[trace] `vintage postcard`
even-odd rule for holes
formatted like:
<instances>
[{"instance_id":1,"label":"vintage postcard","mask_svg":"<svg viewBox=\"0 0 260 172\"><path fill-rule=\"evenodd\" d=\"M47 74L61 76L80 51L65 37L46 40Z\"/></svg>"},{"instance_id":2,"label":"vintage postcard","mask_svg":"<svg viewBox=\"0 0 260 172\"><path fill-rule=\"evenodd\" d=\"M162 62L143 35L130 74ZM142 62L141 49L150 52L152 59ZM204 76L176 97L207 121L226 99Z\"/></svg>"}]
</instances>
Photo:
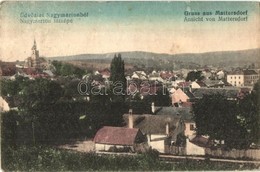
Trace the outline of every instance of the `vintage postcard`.
<instances>
[{"instance_id":1,"label":"vintage postcard","mask_svg":"<svg viewBox=\"0 0 260 172\"><path fill-rule=\"evenodd\" d=\"M0 77L1 151L1 170L6 171L134 171L232 170L260 170L260 80L260 4L256 1L239 2L225 1L56 1L1 1L0 6Z\"/></svg>"}]
</instances>

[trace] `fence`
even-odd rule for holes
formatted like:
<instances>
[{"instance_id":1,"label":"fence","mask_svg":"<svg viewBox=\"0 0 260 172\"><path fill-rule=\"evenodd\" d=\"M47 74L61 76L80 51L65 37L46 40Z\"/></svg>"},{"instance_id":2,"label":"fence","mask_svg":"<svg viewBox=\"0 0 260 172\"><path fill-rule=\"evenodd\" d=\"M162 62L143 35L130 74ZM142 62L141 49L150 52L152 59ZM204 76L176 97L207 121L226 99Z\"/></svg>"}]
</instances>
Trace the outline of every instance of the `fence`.
<instances>
[{"instance_id":1,"label":"fence","mask_svg":"<svg viewBox=\"0 0 260 172\"><path fill-rule=\"evenodd\" d=\"M215 150L212 150L208 148L207 147L205 151L206 155L209 155L213 157L227 158L242 159L249 159L260 160L260 149L256 149L240 150L233 149L229 151L221 150L220 148Z\"/></svg>"},{"instance_id":2,"label":"fence","mask_svg":"<svg viewBox=\"0 0 260 172\"><path fill-rule=\"evenodd\" d=\"M171 146L165 145L165 152L166 154L181 155L186 155L186 152L185 147L172 146L171 144Z\"/></svg>"}]
</instances>

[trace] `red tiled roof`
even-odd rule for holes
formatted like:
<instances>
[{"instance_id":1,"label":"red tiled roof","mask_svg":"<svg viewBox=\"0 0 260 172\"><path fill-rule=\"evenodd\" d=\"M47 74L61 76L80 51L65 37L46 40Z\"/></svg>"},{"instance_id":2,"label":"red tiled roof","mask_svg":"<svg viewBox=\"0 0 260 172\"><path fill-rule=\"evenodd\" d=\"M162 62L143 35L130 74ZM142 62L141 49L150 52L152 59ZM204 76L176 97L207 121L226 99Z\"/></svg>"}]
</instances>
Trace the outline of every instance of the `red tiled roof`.
<instances>
[{"instance_id":1,"label":"red tiled roof","mask_svg":"<svg viewBox=\"0 0 260 172\"><path fill-rule=\"evenodd\" d=\"M171 72L161 72L160 75L161 78L164 79L169 79L174 76Z\"/></svg>"},{"instance_id":2,"label":"red tiled roof","mask_svg":"<svg viewBox=\"0 0 260 172\"><path fill-rule=\"evenodd\" d=\"M179 87L189 87L191 83L192 82L181 82L177 84Z\"/></svg>"},{"instance_id":3,"label":"red tiled roof","mask_svg":"<svg viewBox=\"0 0 260 172\"><path fill-rule=\"evenodd\" d=\"M16 70L15 63L11 62L4 62L0 61L0 72L2 76L11 76L15 74L16 72Z\"/></svg>"},{"instance_id":4,"label":"red tiled roof","mask_svg":"<svg viewBox=\"0 0 260 172\"><path fill-rule=\"evenodd\" d=\"M136 137L139 131L140 130L136 128L132 128L114 127L105 126L99 130L96 134L94 138L94 142L97 143L107 144L118 145L133 145L135 142Z\"/></svg>"},{"instance_id":5,"label":"red tiled roof","mask_svg":"<svg viewBox=\"0 0 260 172\"><path fill-rule=\"evenodd\" d=\"M36 75L37 73L35 69L31 68L26 68L22 69L23 72L28 75Z\"/></svg>"}]
</instances>

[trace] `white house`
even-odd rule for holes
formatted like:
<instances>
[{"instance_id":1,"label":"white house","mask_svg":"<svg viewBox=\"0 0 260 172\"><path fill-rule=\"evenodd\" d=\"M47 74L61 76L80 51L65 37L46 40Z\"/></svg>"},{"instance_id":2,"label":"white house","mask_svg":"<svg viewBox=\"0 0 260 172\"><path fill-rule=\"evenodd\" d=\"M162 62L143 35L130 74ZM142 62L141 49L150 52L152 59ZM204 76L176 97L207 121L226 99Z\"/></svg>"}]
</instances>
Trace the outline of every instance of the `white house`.
<instances>
[{"instance_id":1,"label":"white house","mask_svg":"<svg viewBox=\"0 0 260 172\"><path fill-rule=\"evenodd\" d=\"M218 71L216 74L218 79L224 79L225 76L225 72L222 70Z\"/></svg>"},{"instance_id":2,"label":"white house","mask_svg":"<svg viewBox=\"0 0 260 172\"><path fill-rule=\"evenodd\" d=\"M244 75L242 71L233 71L235 72L231 72L227 74L227 82L231 84L232 86L236 86L239 87L244 86Z\"/></svg>"},{"instance_id":3,"label":"white house","mask_svg":"<svg viewBox=\"0 0 260 172\"><path fill-rule=\"evenodd\" d=\"M147 78L147 76L145 72L143 71L135 71L131 77L133 79L137 79L146 80Z\"/></svg>"},{"instance_id":4,"label":"white house","mask_svg":"<svg viewBox=\"0 0 260 172\"><path fill-rule=\"evenodd\" d=\"M163 82L163 80L160 75L159 73L153 73L149 75L148 79L152 81L158 81Z\"/></svg>"}]
</instances>

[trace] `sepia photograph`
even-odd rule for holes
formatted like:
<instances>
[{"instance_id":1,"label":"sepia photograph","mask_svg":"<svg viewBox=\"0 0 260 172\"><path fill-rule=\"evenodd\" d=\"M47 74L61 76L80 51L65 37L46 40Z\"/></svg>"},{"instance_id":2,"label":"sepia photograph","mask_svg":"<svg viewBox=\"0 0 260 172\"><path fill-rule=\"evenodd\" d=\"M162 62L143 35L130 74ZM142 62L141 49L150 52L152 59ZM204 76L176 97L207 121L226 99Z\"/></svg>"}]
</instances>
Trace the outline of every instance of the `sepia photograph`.
<instances>
[{"instance_id":1,"label":"sepia photograph","mask_svg":"<svg viewBox=\"0 0 260 172\"><path fill-rule=\"evenodd\" d=\"M0 1L0 81L1 151L0 166L2 171L245 171L260 170L260 14L260 1L82 1Z\"/></svg>"}]
</instances>

